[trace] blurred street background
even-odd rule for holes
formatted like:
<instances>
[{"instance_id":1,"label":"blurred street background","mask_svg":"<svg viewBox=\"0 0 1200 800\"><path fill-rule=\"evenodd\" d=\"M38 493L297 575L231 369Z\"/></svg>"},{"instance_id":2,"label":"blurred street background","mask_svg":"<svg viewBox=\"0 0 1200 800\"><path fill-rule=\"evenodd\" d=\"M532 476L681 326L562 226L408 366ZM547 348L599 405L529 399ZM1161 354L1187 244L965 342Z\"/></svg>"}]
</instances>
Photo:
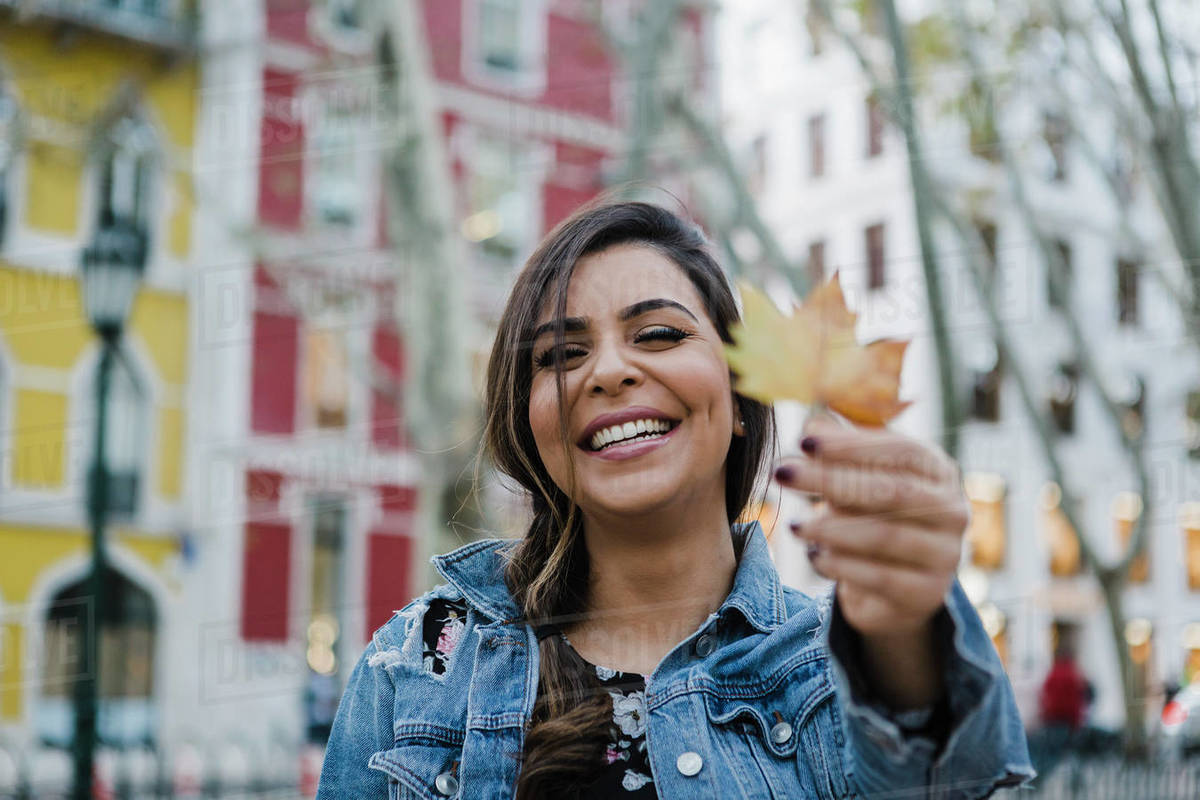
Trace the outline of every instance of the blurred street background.
<instances>
[{"instance_id":1,"label":"blurred street background","mask_svg":"<svg viewBox=\"0 0 1200 800\"><path fill-rule=\"evenodd\" d=\"M649 199L702 224L729 275L763 286L782 306L837 271L865 338L912 337L901 396L914 402L895 427L943 446L959 460L973 514L959 574L1010 676L1041 772L1036 797L1193 798L1200 795L1200 5L1187 0L0 0L0 797L311 797L343 683L376 627L437 580L428 558L479 537L522 533L523 505L478 457L481 383L494 326L514 276L541 236L580 205L601 196ZM786 529L808 506L773 493L757 508L784 581L814 594L828 590ZM780 406L781 449L794 453L804 410Z\"/></svg>"}]
</instances>

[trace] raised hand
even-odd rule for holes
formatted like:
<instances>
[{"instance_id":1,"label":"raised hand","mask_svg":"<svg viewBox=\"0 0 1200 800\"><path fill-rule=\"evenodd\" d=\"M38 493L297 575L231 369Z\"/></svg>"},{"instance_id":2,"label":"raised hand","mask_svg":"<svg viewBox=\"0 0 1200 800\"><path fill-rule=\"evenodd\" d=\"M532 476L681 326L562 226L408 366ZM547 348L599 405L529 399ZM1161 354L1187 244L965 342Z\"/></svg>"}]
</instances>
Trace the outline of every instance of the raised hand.
<instances>
[{"instance_id":1,"label":"raised hand","mask_svg":"<svg viewBox=\"0 0 1200 800\"><path fill-rule=\"evenodd\" d=\"M837 598L845 620L863 635L894 637L921 633L941 606L959 563L962 539L969 517L956 463L940 450L886 429L862 429L841 425L827 416L815 416L806 424L801 445L807 457L786 459L775 472L775 479L785 487L821 496L823 502L815 517L792 530L807 542L814 569L836 582Z\"/></svg>"}]
</instances>

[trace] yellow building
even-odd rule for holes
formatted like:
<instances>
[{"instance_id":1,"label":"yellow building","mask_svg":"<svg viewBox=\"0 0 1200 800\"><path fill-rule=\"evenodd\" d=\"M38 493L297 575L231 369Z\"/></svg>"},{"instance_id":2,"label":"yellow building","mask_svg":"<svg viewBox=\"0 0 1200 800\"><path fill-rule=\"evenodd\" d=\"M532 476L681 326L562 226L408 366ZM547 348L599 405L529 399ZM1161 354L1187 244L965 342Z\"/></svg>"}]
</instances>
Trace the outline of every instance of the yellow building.
<instances>
[{"instance_id":1,"label":"yellow building","mask_svg":"<svg viewBox=\"0 0 1200 800\"><path fill-rule=\"evenodd\" d=\"M91 550L83 498L94 433L94 373L100 347L84 316L79 278L80 253L115 215L133 221L147 235L148 253L142 288L135 302L122 344L123 358L113 375L107 450L114 477L110 500L117 513L110 526L111 602L121 605L123 622L101 636L101 695L111 713L102 712L101 736L145 739L152 727L156 674L162 670L162 608L175 591L172 574L179 553L185 468L185 393L189 371L189 300L186 289L193 211L191 156L196 122L198 71L191 44L194 25L185 2L38 3L0 2L0 418L0 671L0 729L56 743L70 732L71 677L80 669L72 638Z\"/></svg>"}]
</instances>

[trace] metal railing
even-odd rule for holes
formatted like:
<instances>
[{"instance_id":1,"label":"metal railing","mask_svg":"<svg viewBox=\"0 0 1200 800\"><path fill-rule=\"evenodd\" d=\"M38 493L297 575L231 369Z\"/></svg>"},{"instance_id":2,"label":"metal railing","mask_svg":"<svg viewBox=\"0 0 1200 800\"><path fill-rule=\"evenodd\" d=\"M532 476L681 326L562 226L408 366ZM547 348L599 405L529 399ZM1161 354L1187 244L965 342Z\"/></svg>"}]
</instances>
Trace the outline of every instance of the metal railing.
<instances>
[{"instance_id":1,"label":"metal railing","mask_svg":"<svg viewBox=\"0 0 1200 800\"><path fill-rule=\"evenodd\" d=\"M1006 790L995 796L1009 800L1125 800L1195 800L1200 797L1200 757L1178 760L1127 761L1118 756L1105 758L1094 756L1081 757L1072 754L1065 757L1048 771L1035 779L1032 790Z\"/></svg>"},{"instance_id":2,"label":"metal railing","mask_svg":"<svg viewBox=\"0 0 1200 800\"><path fill-rule=\"evenodd\" d=\"M314 798L324 750L319 746L277 743L261 747L231 741L202 746L183 744L169 752L144 748L122 750L102 749L97 756L93 797L116 800L205 800L209 798L271 798L275 800ZM68 800L72 787L72 758L69 749L38 747L23 751L0 745L0 800Z\"/></svg>"}]
</instances>

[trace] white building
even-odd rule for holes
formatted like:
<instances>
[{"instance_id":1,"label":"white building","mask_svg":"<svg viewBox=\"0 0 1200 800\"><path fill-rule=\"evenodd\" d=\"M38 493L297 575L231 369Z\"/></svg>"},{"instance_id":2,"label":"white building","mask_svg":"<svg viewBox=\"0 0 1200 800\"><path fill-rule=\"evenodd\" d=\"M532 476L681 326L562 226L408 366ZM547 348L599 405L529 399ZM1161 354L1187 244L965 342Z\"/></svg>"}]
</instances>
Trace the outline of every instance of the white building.
<instances>
[{"instance_id":1,"label":"white building","mask_svg":"<svg viewBox=\"0 0 1200 800\"><path fill-rule=\"evenodd\" d=\"M757 0L725 4L720 18L719 49L726 131L736 149L746 155L762 213L792 258L840 271L849 300L862 314L860 336L912 335L901 395L916 401L895 427L936 442L941 431L937 368L928 322L905 144L898 130L873 121L869 87L854 56L833 32L806 18L803 4L784 6ZM1090 161L1039 104L1049 92L1024 84L1028 107L1004 119L1004 136L1022 142L1020 157L1035 215L1072 266L1069 297L1108 386L1129 409L1128 422L1145 424L1145 451L1152 483L1147 578L1126 589L1127 640L1145 683L1150 717L1161 708L1161 688L1200 667L1200 535L1191 504L1200 499L1200 462L1197 458L1200 364L1184 339L1176 302L1154 275L1179 269L1147 188L1135 183L1125 203L1117 203ZM960 575L1003 654L1028 724L1036 721L1037 690L1052 660L1053 643L1060 634L1075 641L1079 662L1098 689L1093 721L1115 727L1123 717L1119 675L1109 624L1095 579L1071 573L1078 559L1077 545L1054 505L1056 491L1011 374L1006 377L957 239L944 225L936 230L966 423L961 427L960 456L975 516ZM1119 532L1143 504L1127 492L1137 488L1097 392L1073 376L1071 341L1060 310L1050 298L1044 258L1012 199L1003 166L971 153L967 124L922 112L926 162L937 181L969 200L971 218L995 259L999 311L1040 405L1071 432L1058 433L1059 454L1090 539L1105 558L1116 557ZM817 585L796 544L779 535L775 551L786 576L798 586ZM795 420L785 418L783 445L794 449Z\"/></svg>"}]
</instances>

